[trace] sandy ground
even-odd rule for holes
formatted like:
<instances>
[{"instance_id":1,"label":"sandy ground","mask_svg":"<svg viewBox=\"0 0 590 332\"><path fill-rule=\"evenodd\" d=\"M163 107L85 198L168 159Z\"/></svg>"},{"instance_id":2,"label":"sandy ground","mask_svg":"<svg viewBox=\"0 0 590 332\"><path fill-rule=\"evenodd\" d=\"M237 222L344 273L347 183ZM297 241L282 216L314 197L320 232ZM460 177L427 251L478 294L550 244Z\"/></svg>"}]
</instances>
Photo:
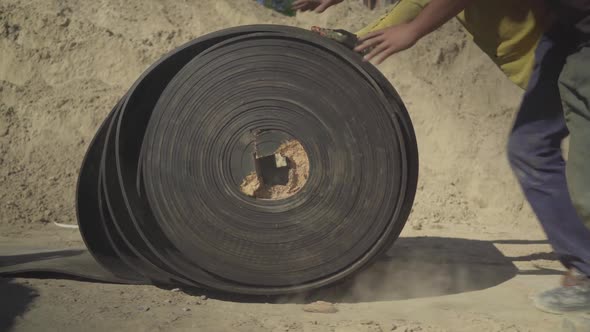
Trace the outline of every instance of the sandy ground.
<instances>
[{"instance_id":1,"label":"sandy ground","mask_svg":"<svg viewBox=\"0 0 590 332\"><path fill-rule=\"evenodd\" d=\"M311 331L557 331L562 318L536 311L528 298L536 292L557 285L560 269L509 169L505 156L506 137L522 92L509 82L467 37L458 24L452 22L414 47L379 66L407 103L418 135L421 163L421 176L415 206L402 237L385 258L347 284L298 297L272 299L226 298L211 294L175 292L154 287L95 284L80 281L41 279L0 280L0 329L9 327L15 331L60 330ZM307 14L290 19L262 8L250 0L0 0L0 242L5 243L33 244L53 248L74 247L82 244L76 230L56 228L52 222L75 224L74 193L78 169L90 139L112 106L144 69L168 50L204 33L242 24L271 23L308 27L316 25L358 29L384 11L368 11L351 0L321 16ZM340 312L333 314L304 313L301 304L316 300L334 301Z\"/></svg>"}]
</instances>

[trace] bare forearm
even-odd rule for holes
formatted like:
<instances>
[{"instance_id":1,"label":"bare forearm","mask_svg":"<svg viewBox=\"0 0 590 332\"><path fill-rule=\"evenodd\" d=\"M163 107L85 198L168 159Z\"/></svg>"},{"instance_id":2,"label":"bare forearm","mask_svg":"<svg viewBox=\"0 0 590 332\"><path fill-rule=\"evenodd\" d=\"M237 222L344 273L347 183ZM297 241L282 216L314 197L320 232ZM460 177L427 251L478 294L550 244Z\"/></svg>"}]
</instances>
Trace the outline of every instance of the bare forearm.
<instances>
[{"instance_id":1,"label":"bare forearm","mask_svg":"<svg viewBox=\"0 0 590 332\"><path fill-rule=\"evenodd\" d=\"M414 20L409 23L419 39L437 29L452 18L458 14L475 0L432 0L421 12Z\"/></svg>"}]
</instances>

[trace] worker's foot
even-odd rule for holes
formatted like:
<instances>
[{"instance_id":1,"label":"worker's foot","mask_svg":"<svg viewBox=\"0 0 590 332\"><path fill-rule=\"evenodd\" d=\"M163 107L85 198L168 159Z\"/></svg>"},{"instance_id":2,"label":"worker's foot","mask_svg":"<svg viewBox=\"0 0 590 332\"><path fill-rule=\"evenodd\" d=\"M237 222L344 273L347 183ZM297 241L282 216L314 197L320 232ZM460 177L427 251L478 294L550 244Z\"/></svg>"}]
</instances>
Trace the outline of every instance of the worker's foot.
<instances>
[{"instance_id":1,"label":"worker's foot","mask_svg":"<svg viewBox=\"0 0 590 332\"><path fill-rule=\"evenodd\" d=\"M334 29L322 28L314 25L311 29L312 32L319 34L319 35L333 40L347 47L348 48L352 49L358 44L358 39L356 35L352 33L345 30L339 29Z\"/></svg>"},{"instance_id":2,"label":"worker's foot","mask_svg":"<svg viewBox=\"0 0 590 332\"><path fill-rule=\"evenodd\" d=\"M577 269L575 268L570 268L563 276L561 281L561 285L565 287L574 286L587 283L590 282L588 277Z\"/></svg>"},{"instance_id":3,"label":"worker's foot","mask_svg":"<svg viewBox=\"0 0 590 332\"><path fill-rule=\"evenodd\" d=\"M590 312L590 279L586 276L576 271L572 270L562 280L562 287L557 288L541 293L534 298L534 303L537 308L543 311L551 313L559 314L577 312Z\"/></svg>"}]
</instances>

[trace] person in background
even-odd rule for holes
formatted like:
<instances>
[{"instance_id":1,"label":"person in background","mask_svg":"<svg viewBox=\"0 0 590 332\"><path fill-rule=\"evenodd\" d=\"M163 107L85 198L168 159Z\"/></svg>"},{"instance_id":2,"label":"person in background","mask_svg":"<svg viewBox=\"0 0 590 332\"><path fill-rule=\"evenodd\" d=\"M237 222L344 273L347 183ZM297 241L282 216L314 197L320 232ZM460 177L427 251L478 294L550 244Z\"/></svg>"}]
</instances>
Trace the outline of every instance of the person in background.
<instances>
[{"instance_id":1,"label":"person in background","mask_svg":"<svg viewBox=\"0 0 590 332\"><path fill-rule=\"evenodd\" d=\"M359 38L354 50L365 53L364 59L379 64L393 54L410 48L419 40L456 16L476 43L500 68L510 80L525 90L507 145L509 162L526 198L540 222L555 252L567 270L560 287L540 294L533 300L540 310L556 313L590 311L590 151L590 50L584 36L590 35L590 26L583 13L590 11L590 0L568 0L579 7L574 7L565 0L557 8L548 6L544 1L536 0L401 0L382 18L356 33ZM322 11L343 1L333 0L298 0L296 9ZM566 174L566 164L562 156L561 143L571 133L570 151ZM571 22L581 22L575 27Z\"/></svg>"},{"instance_id":2,"label":"person in background","mask_svg":"<svg viewBox=\"0 0 590 332\"><path fill-rule=\"evenodd\" d=\"M297 10L292 7L292 1L294 0L256 0L257 2L258 3L266 7L274 10L284 15L289 16L295 16L296 11Z\"/></svg>"}]
</instances>

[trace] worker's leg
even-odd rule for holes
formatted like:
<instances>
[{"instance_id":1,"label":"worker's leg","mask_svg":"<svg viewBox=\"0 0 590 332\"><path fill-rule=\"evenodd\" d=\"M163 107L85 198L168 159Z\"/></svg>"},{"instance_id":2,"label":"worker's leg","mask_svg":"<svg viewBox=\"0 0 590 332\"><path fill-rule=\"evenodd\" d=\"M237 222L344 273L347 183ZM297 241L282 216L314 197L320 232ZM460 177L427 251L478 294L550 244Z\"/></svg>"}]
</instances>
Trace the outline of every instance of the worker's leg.
<instances>
[{"instance_id":1,"label":"worker's leg","mask_svg":"<svg viewBox=\"0 0 590 332\"><path fill-rule=\"evenodd\" d=\"M558 86L558 78L567 54L566 49L555 44L550 37L545 36L540 42L537 51L535 68L516 119L508 144L508 154L510 163L527 199L544 229L555 252L564 265L569 268L573 267L590 276L590 231L584 226L576 213L569 195L565 172L565 163L562 157L561 144L568 132L563 114Z\"/></svg>"},{"instance_id":2,"label":"worker's leg","mask_svg":"<svg viewBox=\"0 0 590 332\"><path fill-rule=\"evenodd\" d=\"M580 49L568 58L560 79L559 85L567 124L571 134L567 170L568 183L574 205L579 215L586 226L590 229L590 45Z\"/></svg>"},{"instance_id":3,"label":"worker's leg","mask_svg":"<svg viewBox=\"0 0 590 332\"><path fill-rule=\"evenodd\" d=\"M574 205L581 220L578 224L585 230L580 234L585 234L589 230L590 202L590 179L589 175L590 159L590 113L589 109L590 95L590 47L577 50L574 54L569 56L559 79L559 86L567 125L570 132L570 146L567 165L567 172L568 184ZM575 287L560 287L542 293L535 298L535 303L540 309L554 313L577 312L590 312L590 274L586 269L581 269L584 274ZM565 234L573 255L585 259L586 249L580 238L572 234ZM590 242L587 238L586 243Z\"/></svg>"}]
</instances>

